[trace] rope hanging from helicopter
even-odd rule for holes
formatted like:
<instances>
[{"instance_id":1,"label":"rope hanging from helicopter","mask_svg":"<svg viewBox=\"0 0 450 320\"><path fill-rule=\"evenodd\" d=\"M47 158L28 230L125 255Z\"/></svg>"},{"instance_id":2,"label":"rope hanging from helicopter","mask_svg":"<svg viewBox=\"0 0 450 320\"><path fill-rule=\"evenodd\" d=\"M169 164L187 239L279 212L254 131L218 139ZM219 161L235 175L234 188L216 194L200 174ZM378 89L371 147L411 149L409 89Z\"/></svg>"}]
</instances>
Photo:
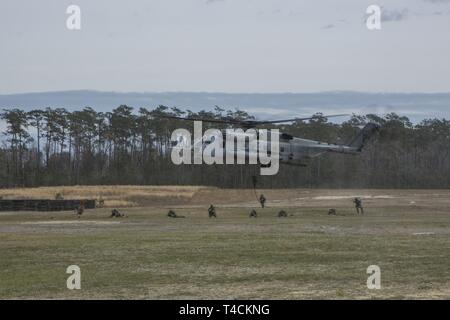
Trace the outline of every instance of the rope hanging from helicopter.
<instances>
[{"instance_id":1,"label":"rope hanging from helicopter","mask_svg":"<svg viewBox=\"0 0 450 320\"><path fill-rule=\"evenodd\" d=\"M252 176L253 187L253 191L255 196L255 198L259 203L259 201L256 190L257 181L257 177L255 173Z\"/></svg>"}]
</instances>

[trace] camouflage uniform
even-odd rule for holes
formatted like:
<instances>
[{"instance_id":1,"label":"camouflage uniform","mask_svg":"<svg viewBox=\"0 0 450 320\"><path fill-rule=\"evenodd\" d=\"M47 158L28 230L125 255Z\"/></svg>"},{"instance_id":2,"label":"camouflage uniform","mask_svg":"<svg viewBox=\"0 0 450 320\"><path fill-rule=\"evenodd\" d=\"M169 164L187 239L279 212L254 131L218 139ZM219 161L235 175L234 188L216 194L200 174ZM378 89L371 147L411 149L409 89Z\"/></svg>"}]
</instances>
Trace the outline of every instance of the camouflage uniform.
<instances>
[{"instance_id":1,"label":"camouflage uniform","mask_svg":"<svg viewBox=\"0 0 450 320\"><path fill-rule=\"evenodd\" d=\"M257 217L257 213L256 210L253 209L250 213L249 217L252 218L252 217L256 218Z\"/></svg>"},{"instance_id":2,"label":"camouflage uniform","mask_svg":"<svg viewBox=\"0 0 450 320\"><path fill-rule=\"evenodd\" d=\"M177 217L176 213L172 210L169 210L168 215L167 216L172 218L176 218Z\"/></svg>"},{"instance_id":3,"label":"camouflage uniform","mask_svg":"<svg viewBox=\"0 0 450 320\"><path fill-rule=\"evenodd\" d=\"M362 204L362 200L359 198L354 198L353 202L354 202L357 213L358 214L364 214L364 210Z\"/></svg>"},{"instance_id":4,"label":"camouflage uniform","mask_svg":"<svg viewBox=\"0 0 450 320\"><path fill-rule=\"evenodd\" d=\"M120 213L117 209L113 209L111 213L111 216L109 217L117 217L115 218L123 217L124 215Z\"/></svg>"},{"instance_id":5,"label":"camouflage uniform","mask_svg":"<svg viewBox=\"0 0 450 320\"><path fill-rule=\"evenodd\" d=\"M84 204L85 203L81 202L77 209L77 213L78 217L82 217L81 216L84 212L85 206L84 208Z\"/></svg>"},{"instance_id":6,"label":"camouflage uniform","mask_svg":"<svg viewBox=\"0 0 450 320\"><path fill-rule=\"evenodd\" d=\"M282 210L280 212L279 210L278 217L287 217L287 215L286 211Z\"/></svg>"},{"instance_id":7,"label":"camouflage uniform","mask_svg":"<svg viewBox=\"0 0 450 320\"><path fill-rule=\"evenodd\" d=\"M259 202L260 202L262 208L266 207L265 206L266 199L262 193L259 198Z\"/></svg>"},{"instance_id":8,"label":"camouflage uniform","mask_svg":"<svg viewBox=\"0 0 450 320\"><path fill-rule=\"evenodd\" d=\"M212 217L216 218L217 216L216 217L216 212L215 207L211 204L209 208L208 209L209 218L213 218Z\"/></svg>"}]
</instances>

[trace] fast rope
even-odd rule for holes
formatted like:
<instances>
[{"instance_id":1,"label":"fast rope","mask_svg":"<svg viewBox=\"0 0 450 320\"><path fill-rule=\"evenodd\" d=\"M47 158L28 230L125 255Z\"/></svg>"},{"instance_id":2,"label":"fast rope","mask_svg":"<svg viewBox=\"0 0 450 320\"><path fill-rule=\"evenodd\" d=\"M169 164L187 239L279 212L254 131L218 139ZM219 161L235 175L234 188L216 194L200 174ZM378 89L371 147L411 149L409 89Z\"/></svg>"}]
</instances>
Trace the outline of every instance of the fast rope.
<instances>
[{"instance_id":1,"label":"fast rope","mask_svg":"<svg viewBox=\"0 0 450 320\"><path fill-rule=\"evenodd\" d=\"M254 175L252 176L253 188L254 194L257 201L259 202L259 201L256 190L257 179L256 175Z\"/></svg>"}]
</instances>

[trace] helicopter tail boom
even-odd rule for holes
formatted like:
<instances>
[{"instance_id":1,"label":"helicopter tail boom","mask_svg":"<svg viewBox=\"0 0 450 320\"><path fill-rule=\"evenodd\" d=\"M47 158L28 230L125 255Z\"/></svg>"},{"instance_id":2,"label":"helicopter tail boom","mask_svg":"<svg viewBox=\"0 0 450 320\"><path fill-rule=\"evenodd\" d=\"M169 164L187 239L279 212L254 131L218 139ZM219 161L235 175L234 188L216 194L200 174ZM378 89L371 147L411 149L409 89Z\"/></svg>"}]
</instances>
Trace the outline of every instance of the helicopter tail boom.
<instances>
[{"instance_id":1,"label":"helicopter tail boom","mask_svg":"<svg viewBox=\"0 0 450 320\"><path fill-rule=\"evenodd\" d=\"M348 146L353 149L354 149L359 152L362 151L363 148L366 142L378 131L380 127L377 124L373 123L368 123L363 127L354 139L350 142Z\"/></svg>"}]
</instances>

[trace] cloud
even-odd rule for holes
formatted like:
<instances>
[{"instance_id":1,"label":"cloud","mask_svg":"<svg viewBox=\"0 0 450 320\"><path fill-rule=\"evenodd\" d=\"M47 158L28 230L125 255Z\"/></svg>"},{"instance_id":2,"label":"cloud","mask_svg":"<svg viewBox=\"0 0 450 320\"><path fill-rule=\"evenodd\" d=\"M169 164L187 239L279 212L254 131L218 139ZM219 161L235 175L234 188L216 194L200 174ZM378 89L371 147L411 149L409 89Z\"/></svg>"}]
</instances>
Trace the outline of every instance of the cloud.
<instances>
[{"instance_id":1,"label":"cloud","mask_svg":"<svg viewBox=\"0 0 450 320\"><path fill-rule=\"evenodd\" d=\"M433 5L446 4L450 4L450 0L424 0L422 1L427 2ZM437 16L450 15L450 11L440 10L438 11L434 11L432 14L432 15ZM441 5L440 9L444 8Z\"/></svg>"},{"instance_id":2,"label":"cloud","mask_svg":"<svg viewBox=\"0 0 450 320\"><path fill-rule=\"evenodd\" d=\"M333 24L329 24L321 28L324 29L330 29L335 27L335 25Z\"/></svg>"},{"instance_id":3,"label":"cloud","mask_svg":"<svg viewBox=\"0 0 450 320\"><path fill-rule=\"evenodd\" d=\"M390 10L382 9L381 20L384 22L392 22L399 21L407 19L409 12L407 8L405 8L400 11L401 10Z\"/></svg>"},{"instance_id":4,"label":"cloud","mask_svg":"<svg viewBox=\"0 0 450 320\"><path fill-rule=\"evenodd\" d=\"M205 2L207 5L219 2L222 2L226 0L206 0Z\"/></svg>"},{"instance_id":5,"label":"cloud","mask_svg":"<svg viewBox=\"0 0 450 320\"><path fill-rule=\"evenodd\" d=\"M439 3L450 3L450 0L424 0L425 2L434 3L432 4Z\"/></svg>"},{"instance_id":6,"label":"cloud","mask_svg":"<svg viewBox=\"0 0 450 320\"><path fill-rule=\"evenodd\" d=\"M330 29L335 28L342 24L345 24L347 22L346 19L340 19L335 22L336 23L331 23L322 27L321 29Z\"/></svg>"}]
</instances>

